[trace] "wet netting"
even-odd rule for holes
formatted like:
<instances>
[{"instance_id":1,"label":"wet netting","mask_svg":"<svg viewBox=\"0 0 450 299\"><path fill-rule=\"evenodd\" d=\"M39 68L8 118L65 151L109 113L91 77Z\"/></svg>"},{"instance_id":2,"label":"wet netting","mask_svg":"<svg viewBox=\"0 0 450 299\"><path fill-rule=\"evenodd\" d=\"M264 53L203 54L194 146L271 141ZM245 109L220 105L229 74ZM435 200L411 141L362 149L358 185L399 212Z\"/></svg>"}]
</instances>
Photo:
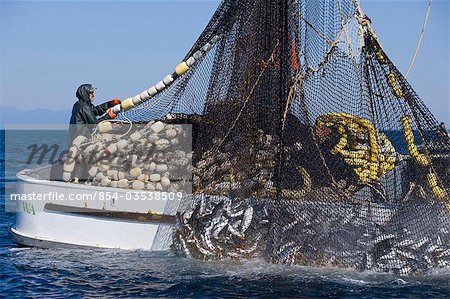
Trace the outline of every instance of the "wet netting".
<instances>
[{"instance_id":1,"label":"wet netting","mask_svg":"<svg viewBox=\"0 0 450 299\"><path fill-rule=\"evenodd\" d=\"M193 194L179 210L172 248L179 254L204 260L259 257L275 263L320 266L345 267L403 274L419 274L433 268L450 266L450 177L449 166L450 142L446 132L440 130L436 120L384 51L374 32L370 19L363 13L358 2L350 0L290 0L276 1L224 0L185 59L190 67L161 92L124 113L123 116L136 123L168 118L193 125Z\"/></svg>"}]
</instances>

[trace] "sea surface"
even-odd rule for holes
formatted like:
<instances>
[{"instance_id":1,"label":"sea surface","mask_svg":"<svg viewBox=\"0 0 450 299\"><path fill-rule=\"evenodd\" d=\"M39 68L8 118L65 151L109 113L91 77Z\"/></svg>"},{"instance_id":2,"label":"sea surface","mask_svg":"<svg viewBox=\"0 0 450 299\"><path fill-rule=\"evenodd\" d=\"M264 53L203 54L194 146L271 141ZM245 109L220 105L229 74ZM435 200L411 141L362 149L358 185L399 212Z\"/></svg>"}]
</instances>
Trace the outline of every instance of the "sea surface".
<instances>
[{"instance_id":1,"label":"sea surface","mask_svg":"<svg viewBox=\"0 0 450 299\"><path fill-rule=\"evenodd\" d=\"M386 274L337 269L318 269L295 266L282 266L269 264L262 260L218 262L205 262L175 257L171 252L156 253L140 251L100 250L82 250L23 248L15 245L8 234L8 228L14 221L14 214L6 213L4 208L5 192L14 188L15 172L24 168L31 168L13 155L18 155L23 151L26 144L43 138L36 131L15 140L8 138L7 146L12 153L8 155L8 159L16 163L5 168L5 144L4 131L0 131L1 184L0 211L0 297L60 298L65 297L174 297L292 297L313 298L328 297L351 298L450 298L450 270L436 271L425 276L402 277ZM67 139L63 136L56 136L54 141L63 145Z\"/></svg>"}]
</instances>

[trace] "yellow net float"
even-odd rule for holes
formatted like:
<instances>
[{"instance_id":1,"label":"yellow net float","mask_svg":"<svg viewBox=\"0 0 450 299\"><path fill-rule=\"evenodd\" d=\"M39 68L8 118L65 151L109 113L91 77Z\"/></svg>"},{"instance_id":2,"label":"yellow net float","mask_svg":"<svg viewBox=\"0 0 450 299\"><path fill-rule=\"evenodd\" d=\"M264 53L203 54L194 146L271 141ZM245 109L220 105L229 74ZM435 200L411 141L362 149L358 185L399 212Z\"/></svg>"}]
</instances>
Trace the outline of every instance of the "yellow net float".
<instances>
[{"instance_id":1,"label":"yellow net float","mask_svg":"<svg viewBox=\"0 0 450 299\"><path fill-rule=\"evenodd\" d=\"M129 98L127 99L123 101L122 100L121 107L122 105L122 110L126 111L134 107L135 106L133 102L132 98Z\"/></svg>"},{"instance_id":2,"label":"yellow net float","mask_svg":"<svg viewBox=\"0 0 450 299\"><path fill-rule=\"evenodd\" d=\"M186 62L183 62L181 63L176 67L175 72L178 76L180 76L187 72L189 69L189 67Z\"/></svg>"}]
</instances>

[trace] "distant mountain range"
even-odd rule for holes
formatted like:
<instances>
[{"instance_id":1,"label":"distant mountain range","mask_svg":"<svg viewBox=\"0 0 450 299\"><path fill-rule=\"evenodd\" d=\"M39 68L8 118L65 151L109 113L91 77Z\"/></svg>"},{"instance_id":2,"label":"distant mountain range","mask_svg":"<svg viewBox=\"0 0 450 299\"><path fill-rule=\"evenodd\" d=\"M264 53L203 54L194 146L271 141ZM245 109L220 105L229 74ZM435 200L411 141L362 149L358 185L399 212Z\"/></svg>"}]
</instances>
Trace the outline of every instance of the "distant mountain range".
<instances>
[{"instance_id":1,"label":"distant mountain range","mask_svg":"<svg viewBox=\"0 0 450 299\"><path fill-rule=\"evenodd\" d=\"M71 113L71 108L66 110L58 111L53 111L44 109L22 110L12 107L0 107L0 129L4 129L6 125L17 125L40 124L62 124L68 124L70 119Z\"/></svg>"}]
</instances>

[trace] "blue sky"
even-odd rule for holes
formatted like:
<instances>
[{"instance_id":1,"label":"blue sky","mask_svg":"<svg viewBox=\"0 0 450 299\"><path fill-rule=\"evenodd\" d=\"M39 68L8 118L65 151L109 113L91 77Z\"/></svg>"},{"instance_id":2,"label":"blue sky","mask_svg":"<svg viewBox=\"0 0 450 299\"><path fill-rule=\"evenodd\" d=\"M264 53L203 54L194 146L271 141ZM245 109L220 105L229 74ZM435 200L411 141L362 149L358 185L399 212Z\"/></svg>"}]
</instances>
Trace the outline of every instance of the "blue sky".
<instances>
[{"instance_id":1,"label":"blue sky","mask_svg":"<svg viewBox=\"0 0 450 299\"><path fill-rule=\"evenodd\" d=\"M219 1L42 1L0 1L0 106L4 112L6 106L22 110L42 109L67 113L75 100L74 92L81 83L92 83L98 87L97 100L130 97L152 85L172 70L189 49L202 31L218 5ZM428 26L420 53L409 79L413 86L438 119L450 123L450 58L449 35L450 3L446 0L434 0ZM406 71L418 39L427 6L427 0L414 1L362 0L363 9L369 15L387 53L400 70Z\"/></svg>"}]
</instances>

